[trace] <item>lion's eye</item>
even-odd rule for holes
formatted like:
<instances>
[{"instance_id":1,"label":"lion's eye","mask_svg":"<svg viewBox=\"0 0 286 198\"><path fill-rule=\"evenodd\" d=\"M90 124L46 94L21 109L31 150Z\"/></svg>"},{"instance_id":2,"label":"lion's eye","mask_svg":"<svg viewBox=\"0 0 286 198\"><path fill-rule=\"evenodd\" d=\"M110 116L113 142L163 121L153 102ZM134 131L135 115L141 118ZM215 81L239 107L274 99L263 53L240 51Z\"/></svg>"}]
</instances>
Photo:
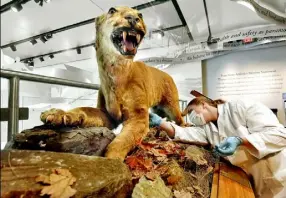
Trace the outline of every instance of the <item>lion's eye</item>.
<instances>
[{"instance_id":1,"label":"lion's eye","mask_svg":"<svg viewBox=\"0 0 286 198\"><path fill-rule=\"evenodd\" d=\"M142 20L143 16L142 13L138 13L138 15Z\"/></svg>"},{"instance_id":2,"label":"lion's eye","mask_svg":"<svg viewBox=\"0 0 286 198\"><path fill-rule=\"evenodd\" d=\"M108 14L113 14L118 11L116 9L112 7L111 9L110 7L110 11L109 9Z\"/></svg>"}]
</instances>

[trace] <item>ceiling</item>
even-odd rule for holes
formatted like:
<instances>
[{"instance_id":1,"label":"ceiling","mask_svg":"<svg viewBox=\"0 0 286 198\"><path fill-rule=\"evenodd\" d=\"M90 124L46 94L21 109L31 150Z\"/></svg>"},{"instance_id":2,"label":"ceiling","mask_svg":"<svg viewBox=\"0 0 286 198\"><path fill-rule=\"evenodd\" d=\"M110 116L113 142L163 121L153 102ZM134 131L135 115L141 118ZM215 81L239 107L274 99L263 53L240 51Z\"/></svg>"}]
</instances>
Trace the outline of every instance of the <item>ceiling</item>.
<instances>
[{"instance_id":1,"label":"ceiling","mask_svg":"<svg viewBox=\"0 0 286 198\"><path fill-rule=\"evenodd\" d=\"M9 47L3 48L5 45L53 30L94 18L107 11L111 7L121 5L130 6L130 7L148 3L148 0L52 0L48 3L44 3L42 7L31 0L24 4L22 10L16 13L10 10L1 14L1 47L4 53L13 58L19 57L22 59L38 56L61 50L94 43L95 33L94 22L54 34L53 38L44 43L37 39L38 43L32 46L30 42L26 42L16 45L17 51L12 51ZM196 42L206 41L209 35L203 0L165 0L164 3L141 10L148 29L150 31L178 26L178 28L172 30L166 31L162 38L158 38L158 34L148 34L141 45L139 53L144 50L187 43L192 39ZM244 6L229 0L206 0L211 31L213 35L236 29L257 25L271 24L271 22L259 17L256 13ZM82 54L77 54L75 50L55 55L54 59L48 60L44 57L46 61L42 62L37 58L35 61L35 67L40 67L49 66L61 63L66 63L93 58L95 55L94 47L90 46L82 49ZM285 0L277 0L276 4L269 0L263 0L268 4L274 6L281 6ZM7 0L1 0L1 6L4 6L11 1ZM187 26L182 27L185 19ZM182 15L177 14L181 11ZM178 6L176 10L176 2ZM189 36L188 31L191 33Z\"/></svg>"}]
</instances>

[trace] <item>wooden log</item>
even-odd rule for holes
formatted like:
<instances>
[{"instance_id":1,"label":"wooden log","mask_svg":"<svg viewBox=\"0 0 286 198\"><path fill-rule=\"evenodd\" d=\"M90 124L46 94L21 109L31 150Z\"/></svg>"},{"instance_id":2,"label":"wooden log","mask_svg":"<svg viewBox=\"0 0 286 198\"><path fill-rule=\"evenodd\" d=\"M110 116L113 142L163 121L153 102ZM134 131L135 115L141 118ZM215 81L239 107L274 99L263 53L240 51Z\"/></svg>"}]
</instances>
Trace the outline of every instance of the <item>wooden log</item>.
<instances>
[{"instance_id":1,"label":"wooden log","mask_svg":"<svg viewBox=\"0 0 286 198\"><path fill-rule=\"evenodd\" d=\"M43 187L43 185L36 182L35 178L40 174L46 175L50 175L53 169L58 168L68 169L72 175L76 178L76 182L71 187L77 191L74 197L98 197L102 198L109 197L125 197L130 194L131 182L131 174L127 166L122 162L116 159L109 159L101 157L52 152L15 150L5 150L1 152L1 197L6 198L29 198L40 197L40 192Z\"/></svg>"},{"instance_id":2,"label":"wooden log","mask_svg":"<svg viewBox=\"0 0 286 198\"><path fill-rule=\"evenodd\" d=\"M60 152L66 152L70 153L90 155L99 156L103 156L107 146L115 137L114 133L110 130L104 127L77 128L58 128L46 125L45 125L26 130L20 133L15 135L14 139L6 149L10 148L14 149L29 150L42 150Z\"/></svg>"}]
</instances>

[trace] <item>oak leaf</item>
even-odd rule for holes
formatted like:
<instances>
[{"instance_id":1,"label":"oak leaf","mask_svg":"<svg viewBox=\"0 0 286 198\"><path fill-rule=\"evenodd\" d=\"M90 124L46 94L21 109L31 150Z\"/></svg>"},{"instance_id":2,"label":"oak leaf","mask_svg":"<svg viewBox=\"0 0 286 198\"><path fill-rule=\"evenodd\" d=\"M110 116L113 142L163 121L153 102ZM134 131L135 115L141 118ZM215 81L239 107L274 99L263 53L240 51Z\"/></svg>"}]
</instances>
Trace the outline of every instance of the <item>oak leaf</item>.
<instances>
[{"instance_id":1,"label":"oak leaf","mask_svg":"<svg viewBox=\"0 0 286 198\"><path fill-rule=\"evenodd\" d=\"M125 161L128 166L132 169L145 169L150 170L153 166L152 160L143 158L142 156L128 156Z\"/></svg>"},{"instance_id":2,"label":"oak leaf","mask_svg":"<svg viewBox=\"0 0 286 198\"><path fill-rule=\"evenodd\" d=\"M50 186L45 186L41 191L41 196L48 195L52 198L68 198L73 196L76 192L76 190L71 188L70 185L72 185L76 180L76 178L72 176L72 174L66 169L54 169L52 174L48 176L42 175L38 175L36 178L36 182L41 182L46 184L50 184Z\"/></svg>"}]
</instances>

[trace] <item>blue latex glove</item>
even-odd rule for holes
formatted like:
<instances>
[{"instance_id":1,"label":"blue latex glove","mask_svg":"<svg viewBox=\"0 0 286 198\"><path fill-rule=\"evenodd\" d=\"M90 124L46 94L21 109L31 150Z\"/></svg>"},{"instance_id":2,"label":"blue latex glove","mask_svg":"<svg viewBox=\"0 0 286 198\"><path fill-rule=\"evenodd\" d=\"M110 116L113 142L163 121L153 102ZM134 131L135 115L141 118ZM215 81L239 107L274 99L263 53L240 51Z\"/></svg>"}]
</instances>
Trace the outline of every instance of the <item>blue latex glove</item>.
<instances>
[{"instance_id":1,"label":"blue latex glove","mask_svg":"<svg viewBox=\"0 0 286 198\"><path fill-rule=\"evenodd\" d=\"M150 128L159 126L161 124L162 120L162 118L156 114L152 113L149 113L149 126Z\"/></svg>"},{"instance_id":2,"label":"blue latex glove","mask_svg":"<svg viewBox=\"0 0 286 198\"><path fill-rule=\"evenodd\" d=\"M222 141L219 145L216 145L214 150L217 155L224 157L228 156L233 155L239 145L241 145L243 141L240 137L228 137Z\"/></svg>"}]
</instances>

